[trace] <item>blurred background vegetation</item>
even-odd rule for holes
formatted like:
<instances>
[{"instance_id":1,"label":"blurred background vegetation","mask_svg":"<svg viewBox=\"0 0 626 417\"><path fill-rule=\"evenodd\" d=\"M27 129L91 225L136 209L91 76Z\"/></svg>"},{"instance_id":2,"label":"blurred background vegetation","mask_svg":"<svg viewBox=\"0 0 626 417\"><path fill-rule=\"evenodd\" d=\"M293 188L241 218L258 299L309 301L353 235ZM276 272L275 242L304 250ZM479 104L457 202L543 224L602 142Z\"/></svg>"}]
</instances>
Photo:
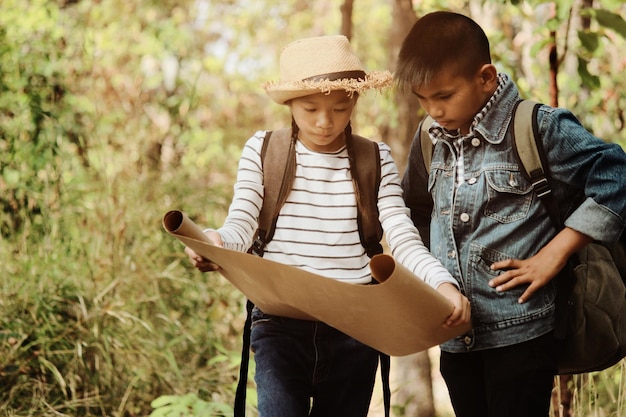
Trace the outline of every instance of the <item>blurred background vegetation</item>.
<instances>
[{"instance_id":1,"label":"blurred background vegetation","mask_svg":"<svg viewBox=\"0 0 626 417\"><path fill-rule=\"evenodd\" d=\"M278 78L277 59L281 46L302 36L347 33L367 69L391 69L405 29L420 15L443 7L469 14L482 24L491 38L496 64L514 77L527 97L571 108L588 128L606 140L626 145L625 110L626 24L623 18L626 8L622 0L507 1L503 0L347 1L263 0L4 0L0 1L0 341L0 416L69 416L230 415L238 369L244 298L217 274L200 274L191 267L178 242L164 233L160 222L166 210L181 209L202 226L219 226L227 211L242 143L257 130L279 128L289 122L287 110L269 101L259 84ZM391 91L364 95L358 106L354 127L360 134L389 142L402 169L411 136L422 114L416 103ZM624 415L624 364L570 381L573 415ZM394 415L418 416L447 415L440 404L414 409L421 399L399 395L394 401ZM254 387L249 390L250 414L254 414ZM409 379L394 389L400 391L413 383Z\"/></svg>"}]
</instances>

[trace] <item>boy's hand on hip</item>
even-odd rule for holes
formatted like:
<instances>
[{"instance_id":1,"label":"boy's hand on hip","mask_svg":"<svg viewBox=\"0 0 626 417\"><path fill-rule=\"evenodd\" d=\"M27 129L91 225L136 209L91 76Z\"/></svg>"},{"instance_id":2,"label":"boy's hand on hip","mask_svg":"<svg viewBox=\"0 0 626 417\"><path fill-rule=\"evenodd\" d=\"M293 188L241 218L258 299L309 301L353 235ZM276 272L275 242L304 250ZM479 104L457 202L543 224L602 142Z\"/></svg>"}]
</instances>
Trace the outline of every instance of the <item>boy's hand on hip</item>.
<instances>
[{"instance_id":1,"label":"boy's hand on hip","mask_svg":"<svg viewBox=\"0 0 626 417\"><path fill-rule=\"evenodd\" d=\"M525 302L540 288L546 285L559 271L563 266L556 262L545 259L539 254L525 260L510 259L493 263L490 268L493 270L500 270L504 272L489 282L489 285L497 291L502 292L515 288L521 285L529 285L517 301L521 304Z\"/></svg>"},{"instance_id":2,"label":"boy's hand on hip","mask_svg":"<svg viewBox=\"0 0 626 417\"><path fill-rule=\"evenodd\" d=\"M528 287L518 300L520 304L525 302L540 288L544 286L559 273L566 264L568 258L574 253L593 240L589 237L566 226L546 245L535 255L525 260L510 259L493 263L490 268L494 270L505 270L502 274L490 281L489 285L497 291L505 291L520 285L528 285Z\"/></svg>"}]
</instances>

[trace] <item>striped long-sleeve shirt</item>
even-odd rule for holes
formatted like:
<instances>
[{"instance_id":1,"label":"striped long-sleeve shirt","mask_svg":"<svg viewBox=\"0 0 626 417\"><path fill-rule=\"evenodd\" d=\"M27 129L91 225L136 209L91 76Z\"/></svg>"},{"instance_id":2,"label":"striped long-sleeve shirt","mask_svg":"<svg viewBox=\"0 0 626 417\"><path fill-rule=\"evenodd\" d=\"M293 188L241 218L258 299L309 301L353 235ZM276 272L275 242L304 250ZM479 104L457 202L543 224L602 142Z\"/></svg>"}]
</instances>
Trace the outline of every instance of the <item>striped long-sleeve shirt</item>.
<instances>
[{"instance_id":1,"label":"striped long-sleeve shirt","mask_svg":"<svg viewBox=\"0 0 626 417\"><path fill-rule=\"evenodd\" d=\"M296 170L294 184L285 204L280 211L276 225L274 237L266 246L264 258L306 270L327 277L355 284L370 283L369 258L359 240L356 202L346 147L332 153L313 152L298 141L296 147ZM435 288L443 282L457 283L437 259L433 257L423 243L409 216L409 212L403 200L398 170L391 156L390 149L385 143L379 143L381 159L381 179L378 204L379 216L387 242L395 259L416 275ZM239 164L237 179L234 188L234 197L224 224L219 230L225 248L245 252L253 241L263 197L263 177L260 154L265 132L259 131L246 142Z\"/></svg>"}]
</instances>

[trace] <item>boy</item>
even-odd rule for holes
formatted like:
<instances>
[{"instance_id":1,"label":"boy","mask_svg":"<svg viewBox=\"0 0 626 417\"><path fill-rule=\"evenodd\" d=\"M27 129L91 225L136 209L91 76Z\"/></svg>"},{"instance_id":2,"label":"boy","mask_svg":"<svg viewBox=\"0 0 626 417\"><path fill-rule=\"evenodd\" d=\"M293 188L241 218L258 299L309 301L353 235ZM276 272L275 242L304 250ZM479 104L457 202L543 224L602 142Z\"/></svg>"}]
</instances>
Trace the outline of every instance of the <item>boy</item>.
<instances>
[{"instance_id":1,"label":"boy","mask_svg":"<svg viewBox=\"0 0 626 417\"><path fill-rule=\"evenodd\" d=\"M555 277L573 253L594 239L608 243L616 241L624 228L626 209L626 155L618 145L605 143L585 130L571 113L565 110L541 106L538 115L539 131L553 180L552 186L565 226L558 234L542 203L538 201L531 185L522 174L514 154L509 126L514 105L520 98L517 88L507 74L499 74L491 62L488 38L480 26L466 16L449 12L434 12L419 19L403 42L395 75L399 88L414 93L425 110L435 121L428 132L435 146L429 175L425 170L418 137L411 149L407 170L402 181L406 201L417 227L430 227L430 249L458 281L461 291L471 300L473 329L470 333L442 344L440 365L457 417L548 416L553 377L556 372L555 309Z\"/></svg>"}]
</instances>

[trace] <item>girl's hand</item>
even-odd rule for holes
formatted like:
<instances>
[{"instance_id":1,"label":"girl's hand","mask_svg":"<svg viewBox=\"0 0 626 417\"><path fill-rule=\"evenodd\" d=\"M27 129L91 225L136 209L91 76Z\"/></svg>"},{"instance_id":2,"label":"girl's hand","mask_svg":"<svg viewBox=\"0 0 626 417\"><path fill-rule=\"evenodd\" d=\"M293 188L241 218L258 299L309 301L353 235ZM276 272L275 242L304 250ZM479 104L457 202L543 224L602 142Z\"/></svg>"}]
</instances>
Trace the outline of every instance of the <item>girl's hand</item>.
<instances>
[{"instance_id":1,"label":"girl's hand","mask_svg":"<svg viewBox=\"0 0 626 417\"><path fill-rule=\"evenodd\" d=\"M202 272L216 271L220 266L211 261L198 254L190 248L186 246L185 252L189 257L193 265ZM221 239L221 235L215 231L211 230L205 232L212 244L219 247L223 247L223 243Z\"/></svg>"},{"instance_id":2,"label":"girl's hand","mask_svg":"<svg viewBox=\"0 0 626 417\"><path fill-rule=\"evenodd\" d=\"M442 283L437 289L440 293L450 301L454 307L454 309L450 316L447 318L444 324L447 327L453 327L469 323L471 318L471 309L469 301L457 288L456 286L450 283Z\"/></svg>"}]
</instances>

